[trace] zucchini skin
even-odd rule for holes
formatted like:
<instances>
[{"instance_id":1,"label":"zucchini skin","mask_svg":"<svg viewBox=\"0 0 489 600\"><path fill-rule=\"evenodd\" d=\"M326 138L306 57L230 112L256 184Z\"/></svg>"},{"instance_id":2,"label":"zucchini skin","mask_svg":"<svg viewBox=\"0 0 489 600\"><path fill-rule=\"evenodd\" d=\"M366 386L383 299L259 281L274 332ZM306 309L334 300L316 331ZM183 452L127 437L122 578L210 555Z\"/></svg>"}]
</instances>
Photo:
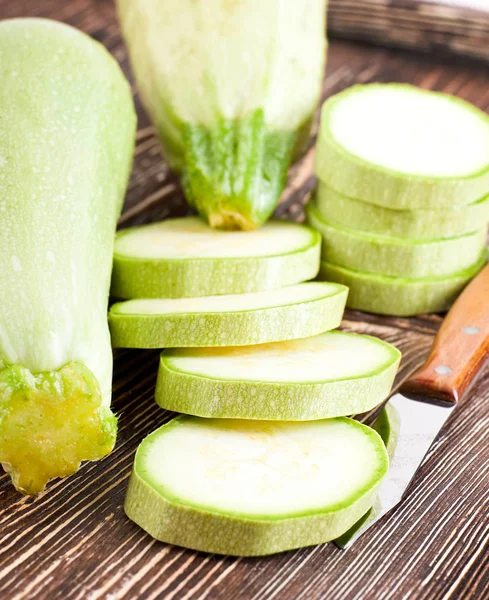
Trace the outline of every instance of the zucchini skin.
<instances>
[{"instance_id":1,"label":"zucchini skin","mask_svg":"<svg viewBox=\"0 0 489 600\"><path fill-rule=\"evenodd\" d=\"M434 278L406 279L356 271L327 262L322 261L318 279L340 283L349 287L349 292L347 303L347 308L373 313L405 317L413 316L423 313L434 313L447 311L468 282L485 266L487 258L486 250L479 261L469 269L447 278Z\"/></svg>"},{"instance_id":2,"label":"zucchini skin","mask_svg":"<svg viewBox=\"0 0 489 600\"><path fill-rule=\"evenodd\" d=\"M257 109L241 120L218 120L212 128L194 124L185 124L183 134L185 159L181 177L187 201L215 228L248 230L257 228L266 222L273 213L285 184L288 170L297 136L295 132L285 131L273 131L267 126L262 109Z\"/></svg>"}]
</instances>

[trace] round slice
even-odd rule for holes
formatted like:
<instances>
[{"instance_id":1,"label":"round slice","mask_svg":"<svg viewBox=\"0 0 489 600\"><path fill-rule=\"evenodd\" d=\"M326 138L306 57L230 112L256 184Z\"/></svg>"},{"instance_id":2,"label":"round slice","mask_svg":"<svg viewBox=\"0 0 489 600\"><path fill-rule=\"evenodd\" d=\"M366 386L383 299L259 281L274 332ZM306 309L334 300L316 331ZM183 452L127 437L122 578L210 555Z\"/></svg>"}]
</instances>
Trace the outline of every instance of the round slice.
<instances>
[{"instance_id":1,"label":"round slice","mask_svg":"<svg viewBox=\"0 0 489 600\"><path fill-rule=\"evenodd\" d=\"M168 220L122 231L116 236L111 294L119 298L175 298L247 293L282 287L315 278L319 268L320 240L317 233L305 226L283 221L273 221L254 231L226 231L212 229L198 217L186 217Z\"/></svg>"},{"instance_id":2,"label":"round slice","mask_svg":"<svg viewBox=\"0 0 489 600\"><path fill-rule=\"evenodd\" d=\"M325 261L352 269L385 275L410 278L441 277L450 276L470 267L478 260L485 245L487 232L485 227L474 233L448 239L420 241L416 242L399 238L376 236L349 229L334 226L321 219L314 205L308 204L307 211L309 223L321 233L323 240L322 256Z\"/></svg>"},{"instance_id":3,"label":"round slice","mask_svg":"<svg viewBox=\"0 0 489 600\"><path fill-rule=\"evenodd\" d=\"M341 322L348 292L345 286L330 283L308 282L275 290L237 295L228 295L191 298L165 299L136 299L115 304L110 308L109 321L113 346L133 348L160 348L214 346L237 346L303 338L336 328Z\"/></svg>"},{"instance_id":4,"label":"round slice","mask_svg":"<svg viewBox=\"0 0 489 600\"><path fill-rule=\"evenodd\" d=\"M347 531L370 507L377 487L388 470L388 456L381 438L374 430L353 420L342 418L301 423L279 423L210 419L182 416L171 421L148 436L138 448L125 503L126 515L157 540L205 552L247 556L264 555L329 541Z\"/></svg>"},{"instance_id":5,"label":"round slice","mask_svg":"<svg viewBox=\"0 0 489 600\"><path fill-rule=\"evenodd\" d=\"M341 283L349 287L347 306L352 309L381 314L409 317L422 313L432 313L446 311L466 285L480 270L488 259L485 252L483 258L472 267L451 277L443 278L407 279L383 276L370 273L356 271L325 262L321 263L320 278Z\"/></svg>"},{"instance_id":6,"label":"round slice","mask_svg":"<svg viewBox=\"0 0 489 600\"><path fill-rule=\"evenodd\" d=\"M181 349L163 352L161 356L155 398L161 408L206 417L292 421L319 419L366 412L388 397L400 360L400 352L391 345L376 338L350 333L332 331L305 339L237 348Z\"/></svg>"},{"instance_id":7,"label":"round slice","mask_svg":"<svg viewBox=\"0 0 489 600\"><path fill-rule=\"evenodd\" d=\"M365 202L348 197L332 189L323 182L319 182L315 198L311 203L315 207L322 218L334 226L359 230L363 232L376 235L402 238L414 240L427 240L448 238L478 231L489 222L489 195L481 200L470 205L440 209L394 210Z\"/></svg>"},{"instance_id":8,"label":"round slice","mask_svg":"<svg viewBox=\"0 0 489 600\"><path fill-rule=\"evenodd\" d=\"M487 195L489 188L489 117L471 104L452 96L399 84L371 84L352 87L328 100L323 108L316 154L316 175L331 187L350 197L394 209L437 208L470 204Z\"/></svg>"}]
</instances>

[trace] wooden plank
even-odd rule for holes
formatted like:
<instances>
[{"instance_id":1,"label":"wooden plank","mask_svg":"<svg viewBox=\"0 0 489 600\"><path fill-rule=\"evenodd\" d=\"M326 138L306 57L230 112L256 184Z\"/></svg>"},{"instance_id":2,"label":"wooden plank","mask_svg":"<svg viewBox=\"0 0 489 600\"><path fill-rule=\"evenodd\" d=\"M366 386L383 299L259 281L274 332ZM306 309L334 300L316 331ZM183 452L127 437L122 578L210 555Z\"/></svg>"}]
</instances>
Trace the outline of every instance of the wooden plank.
<instances>
[{"instance_id":1,"label":"wooden plank","mask_svg":"<svg viewBox=\"0 0 489 600\"><path fill-rule=\"evenodd\" d=\"M158 356L156 352L117 351L115 358L114 404L121 420L117 449L104 461L85 465L75 477L50 484L48 491L37 498L24 498L15 493L5 476L0 477L0 599L70 600L135 598L154 599L290 600L327 598L331 600L489 598L489 565L485 555L489 548L489 461L488 428L489 374L472 390L470 400L450 420L409 489L405 503L374 526L346 553L329 544L261 559L238 559L210 556L154 542L124 516L122 505L135 449L143 437L172 416L156 407L153 396ZM485 109L489 106L489 73L481 66L336 41L331 44L323 98L358 81L403 81L455 93ZM131 225L187 212L179 185L160 157L158 143L136 97L140 121L135 163L121 226ZM0 17L34 15L60 19L77 26L99 39L113 52L129 75L126 51L121 43L112 0L0 0ZM371 333L396 344L404 354L397 385L417 367L426 355L441 317L423 316L413 319L382 318L349 311L342 325L346 329ZM313 186L312 165L313 141L303 160L293 167L278 215L301 220L303 204Z\"/></svg>"}]
</instances>

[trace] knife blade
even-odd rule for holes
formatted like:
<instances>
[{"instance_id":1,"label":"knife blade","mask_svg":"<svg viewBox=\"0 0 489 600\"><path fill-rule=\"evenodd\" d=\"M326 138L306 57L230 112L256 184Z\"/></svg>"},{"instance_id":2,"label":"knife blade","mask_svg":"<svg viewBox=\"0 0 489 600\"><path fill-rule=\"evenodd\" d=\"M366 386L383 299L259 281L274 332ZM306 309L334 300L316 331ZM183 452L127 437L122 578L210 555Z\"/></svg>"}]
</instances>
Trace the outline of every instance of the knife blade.
<instances>
[{"instance_id":1,"label":"knife blade","mask_svg":"<svg viewBox=\"0 0 489 600\"><path fill-rule=\"evenodd\" d=\"M345 550L371 526L402 501L405 491L448 418L481 371L489 356L489 264L464 290L448 313L437 335L426 363L402 384L399 391L389 399L373 426L378 429L386 444L390 460L389 472L380 485L377 498L369 512L334 543ZM395 421L396 433L395 440L388 440L379 428L379 419Z\"/></svg>"}]
</instances>

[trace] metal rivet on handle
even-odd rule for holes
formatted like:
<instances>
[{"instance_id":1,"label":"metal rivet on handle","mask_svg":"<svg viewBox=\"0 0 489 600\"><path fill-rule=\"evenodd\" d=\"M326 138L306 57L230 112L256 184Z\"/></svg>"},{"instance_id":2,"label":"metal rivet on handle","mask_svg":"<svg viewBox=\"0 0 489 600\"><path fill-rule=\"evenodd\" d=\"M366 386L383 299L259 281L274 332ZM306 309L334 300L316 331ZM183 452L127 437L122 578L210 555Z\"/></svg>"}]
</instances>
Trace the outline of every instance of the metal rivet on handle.
<instances>
[{"instance_id":1,"label":"metal rivet on handle","mask_svg":"<svg viewBox=\"0 0 489 600\"><path fill-rule=\"evenodd\" d=\"M471 335L477 335L480 331L480 329L478 327L474 326L468 326L461 329L464 334Z\"/></svg>"},{"instance_id":2,"label":"metal rivet on handle","mask_svg":"<svg viewBox=\"0 0 489 600\"><path fill-rule=\"evenodd\" d=\"M438 366L434 369L437 374L443 375L447 375L452 374L453 370L449 367L444 365L439 365L441 366Z\"/></svg>"}]
</instances>

